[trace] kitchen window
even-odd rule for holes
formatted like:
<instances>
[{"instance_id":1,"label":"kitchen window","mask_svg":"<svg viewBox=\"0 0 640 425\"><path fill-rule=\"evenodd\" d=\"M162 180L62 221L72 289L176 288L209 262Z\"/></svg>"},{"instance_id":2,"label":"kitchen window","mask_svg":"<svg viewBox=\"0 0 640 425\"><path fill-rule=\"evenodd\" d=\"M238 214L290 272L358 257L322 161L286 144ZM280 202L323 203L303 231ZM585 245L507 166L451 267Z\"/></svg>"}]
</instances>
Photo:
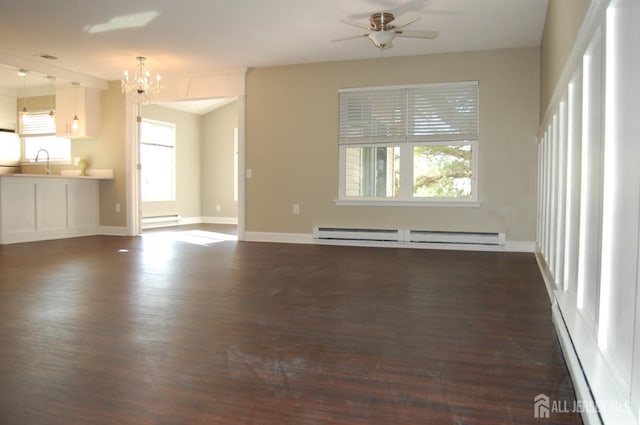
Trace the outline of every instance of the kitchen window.
<instances>
[{"instance_id":1,"label":"kitchen window","mask_svg":"<svg viewBox=\"0 0 640 425\"><path fill-rule=\"evenodd\" d=\"M42 149L47 150L51 162L58 162L69 163L71 160L71 145L69 139L57 137L56 132L55 117L50 116L50 111L29 111L28 118L24 121L20 120L20 136L23 141L23 161L27 163L34 162L38 152Z\"/></svg>"},{"instance_id":2,"label":"kitchen window","mask_svg":"<svg viewBox=\"0 0 640 425\"><path fill-rule=\"evenodd\" d=\"M446 83L340 90L339 167L339 198L336 204L375 205L477 205L478 95L478 81Z\"/></svg>"}]
</instances>

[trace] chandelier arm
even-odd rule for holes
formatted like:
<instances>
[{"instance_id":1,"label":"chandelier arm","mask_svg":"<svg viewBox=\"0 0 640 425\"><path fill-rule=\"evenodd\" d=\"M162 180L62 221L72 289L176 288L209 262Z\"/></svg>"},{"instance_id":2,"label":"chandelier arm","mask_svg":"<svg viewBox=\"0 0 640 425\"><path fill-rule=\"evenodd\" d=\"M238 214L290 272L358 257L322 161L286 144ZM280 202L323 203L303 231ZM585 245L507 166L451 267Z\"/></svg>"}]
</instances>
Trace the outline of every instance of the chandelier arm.
<instances>
[{"instance_id":1,"label":"chandelier arm","mask_svg":"<svg viewBox=\"0 0 640 425\"><path fill-rule=\"evenodd\" d=\"M136 73L135 77L130 77L128 71L125 70L121 83L122 92L127 95L131 95L135 97L140 101L145 101L151 96L157 95L159 93L164 89L160 75L157 75L156 79L151 79L151 73L147 70L144 62L146 58L141 56L135 58L138 60Z\"/></svg>"}]
</instances>

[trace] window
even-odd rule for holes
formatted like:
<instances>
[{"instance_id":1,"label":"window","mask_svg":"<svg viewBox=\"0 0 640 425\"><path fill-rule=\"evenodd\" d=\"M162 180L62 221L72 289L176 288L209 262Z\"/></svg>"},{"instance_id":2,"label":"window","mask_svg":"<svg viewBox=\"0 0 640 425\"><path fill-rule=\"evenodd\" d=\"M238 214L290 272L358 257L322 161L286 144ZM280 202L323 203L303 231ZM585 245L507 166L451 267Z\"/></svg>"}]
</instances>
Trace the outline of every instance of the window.
<instances>
[{"instance_id":1,"label":"window","mask_svg":"<svg viewBox=\"0 0 640 425\"><path fill-rule=\"evenodd\" d=\"M141 164L141 197L143 202L158 201L175 201L175 176L176 172L175 159L175 124L167 123L147 119L143 119L141 123L141 142L140 146Z\"/></svg>"},{"instance_id":2,"label":"window","mask_svg":"<svg viewBox=\"0 0 640 425\"><path fill-rule=\"evenodd\" d=\"M339 201L408 203L447 201L462 203L477 200L476 177L478 126L478 82L428 84L424 85L340 90L340 128L339 132L340 176Z\"/></svg>"},{"instance_id":3,"label":"window","mask_svg":"<svg viewBox=\"0 0 640 425\"><path fill-rule=\"evenodd\" d=\"M71 147L69 139L57 137L56 132L55 119L49 113L49 111L30 111L26 122L20 121L20 135L24 141L23 161L34 162L39 150L44 149L49 153L50 161L67 162L71 162Z\"/></svg>"}]
</instances>

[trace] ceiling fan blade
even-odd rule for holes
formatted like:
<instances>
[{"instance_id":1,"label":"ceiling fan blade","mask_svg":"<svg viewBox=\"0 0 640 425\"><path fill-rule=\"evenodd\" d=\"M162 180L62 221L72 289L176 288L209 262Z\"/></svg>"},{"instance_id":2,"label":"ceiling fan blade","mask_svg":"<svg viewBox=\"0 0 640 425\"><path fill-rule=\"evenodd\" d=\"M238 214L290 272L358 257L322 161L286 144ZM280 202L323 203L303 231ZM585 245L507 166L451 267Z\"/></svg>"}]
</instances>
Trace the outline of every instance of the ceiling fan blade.
<instances>
[{"instance_id":1,"label":"ceiling fan blade","mask_svg":"<svg viewBox=\"0 0 640 425\"><path fill-rule=\"evenodd\" d=\"M342 19L338 21L340 22L349 25L351 25L362 29L369 30L370 26L366 23L364 23L352 20L346 19Z\"/></svg>"},{"instance_id":2,"label":"ceiling fan blade","mask_svg":"<svg viewBox=\"0 0 640 425\"><path fill-rule=\"evenodd\" d=\"M397 30L405 27L419 20L420 18L421 17L411 14L406 14L396 18L392 23L393 27Z\"/></svg>"},{"instance_id":3,"label":"ceiling fan blade","mask_svg":"<svg viewBox=\"0 0 640 425\"><path fill-rule=\"evenodd\" d=\"M422 30L424 31L418 30L397 30L393 32L395 32L398 37L416 38L427 39L435 39L438 35L438 31Z\"/></svg>"},{"instance_id":4,"label":"ceiling fan blade","mask_svg":"<svg viewBox=\"0 0 640 425\"><path fill-rule=\"evenodd\" d=\"M367 37L368 37L369 34L367 33L365 34L361 34L353 36L345 37L331 40L331 42L336 42L349 40L358 38Z\"/></svg>"}]
</instances>

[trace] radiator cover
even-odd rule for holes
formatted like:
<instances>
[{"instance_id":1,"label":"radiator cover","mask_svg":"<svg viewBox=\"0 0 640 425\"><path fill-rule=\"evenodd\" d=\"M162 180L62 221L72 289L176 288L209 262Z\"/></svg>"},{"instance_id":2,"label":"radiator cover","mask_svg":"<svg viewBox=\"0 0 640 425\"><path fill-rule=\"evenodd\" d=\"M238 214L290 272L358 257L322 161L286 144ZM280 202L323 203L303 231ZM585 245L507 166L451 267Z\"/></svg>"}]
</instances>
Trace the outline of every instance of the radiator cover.
<instances>
[{"instance_id":1,"label":"radiator cover","mask_svg":"<svg viewBox=\"0 0 640 425\"><path fill-rule=\"evenodd\" d=\"M313 233L314 240L321 241L338 241L371 242L391 243L411 245L416 244L459 245L475 245L504 246L506 239L504 232L482 232L448 231L416 230L359 228L333 227L324 226L314 228Z\"/></svg>"}]
</instances>

